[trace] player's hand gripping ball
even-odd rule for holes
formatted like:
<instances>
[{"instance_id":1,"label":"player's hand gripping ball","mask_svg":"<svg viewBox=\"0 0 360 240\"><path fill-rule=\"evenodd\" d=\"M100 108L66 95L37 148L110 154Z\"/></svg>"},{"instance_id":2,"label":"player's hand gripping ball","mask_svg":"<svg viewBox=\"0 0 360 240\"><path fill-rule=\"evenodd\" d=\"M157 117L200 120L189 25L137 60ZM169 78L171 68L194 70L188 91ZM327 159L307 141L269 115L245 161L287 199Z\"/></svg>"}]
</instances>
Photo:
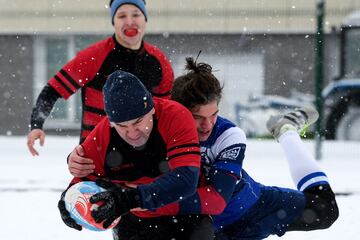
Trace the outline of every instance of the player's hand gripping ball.
<instances>
[{"instance_id":1,"label":"player's hand gripping ball","mask_svg":"<svg viewBox=\"0 0 360 240\"><path fill-rule=\"evenodd\" d=\"M98 186L95 182L89 181L83 181L85 182L80 182L70 187L67 191L64 198L66 210L69 211L71 217L76 221L76 223L90 230L95 231L101 231L106 230L103 226L103 222L99 223L95 222L91 215L91 211L99 207L99 205L90 203L89 199L93 195L100 192L106 191L105 189ZM120 217L115 219L111 225L106 229L110 229L116 226L116 224L120 221Z\"/></svg>"}]
</instances>

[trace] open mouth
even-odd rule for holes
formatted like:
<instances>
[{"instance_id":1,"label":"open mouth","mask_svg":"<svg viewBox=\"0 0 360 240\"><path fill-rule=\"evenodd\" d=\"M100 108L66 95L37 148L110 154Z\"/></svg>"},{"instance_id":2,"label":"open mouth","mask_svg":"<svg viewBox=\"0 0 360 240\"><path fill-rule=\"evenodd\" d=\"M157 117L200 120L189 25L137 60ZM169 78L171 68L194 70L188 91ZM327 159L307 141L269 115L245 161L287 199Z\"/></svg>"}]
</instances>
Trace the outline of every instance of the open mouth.
<instances>
[{"instance_id":1,"label":"open mouth","mask_svg":"<svg viewBox=\"0 0 360 240\"><path fill-rule=\"evenodd\" d=\"M137 35L138 34L138 30L135 28L127 28L129 29L125 29L124 34L129 37L133 37Z\"/></svg>"}]
</instances>

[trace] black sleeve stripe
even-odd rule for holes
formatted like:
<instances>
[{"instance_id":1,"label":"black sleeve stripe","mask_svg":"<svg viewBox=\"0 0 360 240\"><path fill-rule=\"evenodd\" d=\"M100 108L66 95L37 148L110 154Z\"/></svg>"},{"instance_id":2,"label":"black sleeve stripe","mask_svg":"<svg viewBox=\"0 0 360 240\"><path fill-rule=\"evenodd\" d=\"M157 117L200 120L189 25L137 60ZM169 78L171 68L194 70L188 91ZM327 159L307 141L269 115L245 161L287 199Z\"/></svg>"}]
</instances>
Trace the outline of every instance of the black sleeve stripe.
<instances>
[{"instance_id":1,"label":"black sleeve stripe","mask_svg":"<svg viewBox=\"0 0 360 240\"><path fill-rule=\"evenodd\" d=\"M84 106L84 111L85 111L97 114L104 116L106 115L105 111L102 109L97 108L88 106Z\"/></svg>"},{"instance_id":2,"label":"black sleeve stripe","mask_svg":"<svg viewBox=\"0 0 360 240\"><path fill-rule=\"evenodd\" d=\"M76 89L79 89L81 87L68 73L62 69L61 68L60 72L68 81L69 83L73 85Z\"/></svg>"},{"instance_id":3,"label":"black sleeve stripe","mask_svg":"<svg viewBox=\"0 0 360 240\"><path fill-rule=\"evenodd\" d=\"M152 95L156 97L161 97L168 96L172 93L169 91L168 92L162 93L154 93L153 91Z\"/></svg>"},{"instance_id":4,"label":"black sleeve stripe","mask_svg":"<svg viewBox=\"0 0 360 240\"><path fill-rule=\"evenodd\" d=\"M171 155L167 157L168 162L169 161L174 158L181 156L188 155L201 155L200 152L201 151L192 151L188 152L184 152Z\"/></svg>"},{"instance_id":5,"label":"black sleeve stripe","mask_svg":"<svg viewBox=\"0 0 360 240\"><path fill-rule=\"evenodd\" d=\"M95 125L90 125L82 124L82 129L85 130L92 131L95 127Z\"/></svg>"},{"instance_id":6,"label":"black sleeve stripe","mask_svg":"<svg viewBox=\"0 0 360 240\"><path fill-rule=\"evenodd\" d=\"M54 77L57 81L57 82L61 84L66 91L71 95L74 93L65 83L63 83L61 79L56 75Z\"/></svg>"},{"instance_id":7,"label":"black sleeve stripe","mask_svg":"<svg viewBox=\"0 0 360 240\"><path fill-rule=\"evenodd\" d=\"M79 143L80 144L82 144L85 140L86 138L85 137L81 137Z\"/></svg>"},{"instance_id":8,"label":"black sleeve stripe","mask_svg":"<svg viewBox=\"0 0 360 240\"><path fill-rule=\"evenodd\" d=\"M30 126L31 124L31 130L36 129L42 129L46 118L48 117L56 102L61 96L55 89L48 84L42 89L36 101L35 107L33 109L31 115Z\"/></svg>"},{"instance_id":9,"label":"black sleeve stripe","mask_svg":"<svg viewBox=\"0 0 360 240\"><path fill-rule=\"evenodd\" d=\"M200 147L200 144L198 143L188 143L190 144L185 144L176 146L168 149L167 151L169 152L175 149L185 148L192 147Z\"/></svg>"}]
</instances>

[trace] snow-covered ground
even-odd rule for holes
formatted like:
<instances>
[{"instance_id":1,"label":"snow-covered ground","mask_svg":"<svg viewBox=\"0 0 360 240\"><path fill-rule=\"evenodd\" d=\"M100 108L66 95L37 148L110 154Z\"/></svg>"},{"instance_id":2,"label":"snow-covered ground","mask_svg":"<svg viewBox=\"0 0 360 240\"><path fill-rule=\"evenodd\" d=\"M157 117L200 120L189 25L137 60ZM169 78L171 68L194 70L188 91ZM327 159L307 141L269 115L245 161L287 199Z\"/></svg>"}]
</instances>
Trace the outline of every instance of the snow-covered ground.
<instances>
[{"instance_id":1,"label":"snow-covered ground","mask_svg":"<svg viewBox=\"0 0 360 240\"><path fill-rule=\"evenodd\" d=\"M0 151L2 156L0 162L0 240L62 240L67 239L78 240L112 239L111 232L93 232L86 230L78 232L67 227L61 221L57 208L57 202L60 195L60 191L66 187L68 182L71 178L67 170L66 157L77 143L78 139L73 137L47 137L45 146L40 149L40 156L34 158L27 151L25 137L4 137L0 138ZM285 235L283 239L299 240L314 239L359 239L360 233L358 216L360 216L360 178L359 174L360 166L360 142L328 142L323 143L323 160L319 162L329 177L334 190L339 194L337 198L340 210L340 216L337 222L328 230L309 232L292 232ZM287 167L287 163L278 143L271 140L249 140L244 168L257 180L268 185L277 185L287 187L293 187ZM306 141L306 145L313 154L314 151L314 141ZM269 237L273 239L278 237Z\"/></svg>"}]
</instances>

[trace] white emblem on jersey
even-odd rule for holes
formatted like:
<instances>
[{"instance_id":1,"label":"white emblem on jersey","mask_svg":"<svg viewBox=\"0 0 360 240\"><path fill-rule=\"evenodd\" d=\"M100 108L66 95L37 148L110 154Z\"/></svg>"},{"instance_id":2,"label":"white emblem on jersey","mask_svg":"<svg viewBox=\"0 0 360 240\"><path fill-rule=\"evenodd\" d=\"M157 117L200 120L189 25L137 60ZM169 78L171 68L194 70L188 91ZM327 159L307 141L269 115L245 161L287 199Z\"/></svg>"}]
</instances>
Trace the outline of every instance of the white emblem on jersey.
<instances>
[{"instance_id":1,"label":"white emblem on jersey","mask_svg":"<svg viewBox=\"0 0 360 240\"><path fill-rule=\"evenodd\" d=\"M231 149L230 149L222 153L221 154L220 158L223 159L225 159L236 160L240 152L241 148L242 147L236 147Z\"/></svg>"}]
</instances>

